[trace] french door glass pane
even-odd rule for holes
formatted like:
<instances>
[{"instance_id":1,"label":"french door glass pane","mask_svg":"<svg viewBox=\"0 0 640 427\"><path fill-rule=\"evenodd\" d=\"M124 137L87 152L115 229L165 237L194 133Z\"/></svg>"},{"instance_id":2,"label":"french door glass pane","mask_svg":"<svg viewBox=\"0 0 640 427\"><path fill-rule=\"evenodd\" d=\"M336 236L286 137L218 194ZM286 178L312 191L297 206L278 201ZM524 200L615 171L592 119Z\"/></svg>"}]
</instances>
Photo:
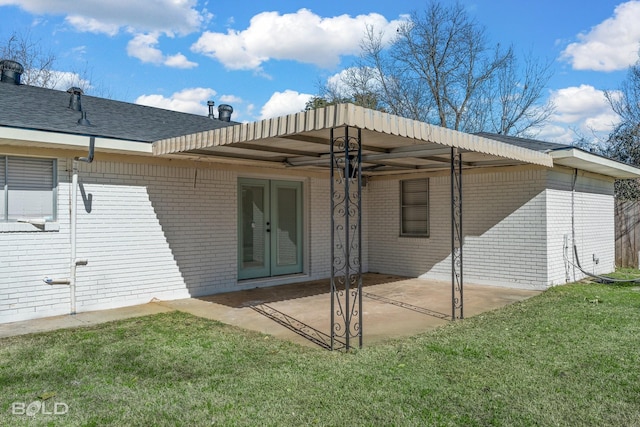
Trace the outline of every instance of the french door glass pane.
<instances>
[{"instance_id":1,"label":"french door glass pane","mask_svg":"<svg viewBox=\"0 0 640 427\"><path fill-rule=\"evenodd\" d=\"M302 272L302 190L301 183L297 182L251 178L239 178L238 210L238 276L239 280L299 273Z\"/></svg>"},{"instance_id":2,"label":"french door glass pane","mask_svg":"<svg viewBox=\"0 0 640 427\"><path fill-rule=\"evenodd\" d=\"M298 264L298 234L297 189L281 187L277 189L277 211L278 215L277 222L277 243L276 250L278 266L286 266Z\"/></svg>"},{"instance_id":3,"label":"french door glass pane","mask_svg":"<svg viewBox=\"0 0 640 427\"><path fill-rule=\"evenodd\" d=\"M266 261L265 252L265 229L266 223L264 202L265 200L264 187L256 186L243 185L242 190L242 268L263 267Z\"/></svg>"}]
</instances>

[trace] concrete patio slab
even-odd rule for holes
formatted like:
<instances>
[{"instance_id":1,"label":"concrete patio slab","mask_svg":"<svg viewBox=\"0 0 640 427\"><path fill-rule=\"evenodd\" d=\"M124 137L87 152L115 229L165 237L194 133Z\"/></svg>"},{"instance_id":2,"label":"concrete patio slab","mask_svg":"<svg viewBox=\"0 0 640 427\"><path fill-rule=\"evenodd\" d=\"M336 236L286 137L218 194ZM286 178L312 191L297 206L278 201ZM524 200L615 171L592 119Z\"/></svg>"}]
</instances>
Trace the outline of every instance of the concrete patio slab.
<instances>
[{"instance_id":1,"label":"concrete patio slab","mask_svg":"<svg viewBox=\"0 0 640 427\"><path fill-rule=\"evenodd\" d=\"M0 324L0 338L9 336L96 324L121 319L177 310L250 330L257 331L304 345L328 347L330 338L330 308L329 279L292 284L170 301L158 301L136 306L19 322ZM447 282L368 273L363 276L363 339L365 345L392 338L408 336L433 329L450 321L451 315L451 285ZM536 295L538 291L468 284L464 286L464 310L466 318Z\"/></svg>"},{"instance_id":2,"label":"concrete patio slab","mask_svg":"<svg viewBox=\"0 0 640 427\"><path fill-rule=\"evenodd\" d=\"M279 286L254 289L190 299L157 302L160 305L247 329L258 331L305 345L327 347L330 337L330 310L329 279ZM363 278L363 339L365 344L376 343L391 338L408 336L433 329L451 321L451 284L447 282L427 280L380 274L365 274ZM466 318L539 294L539 291L467 284L464 289L464 308Z\"/></svg>"}]
</instances>

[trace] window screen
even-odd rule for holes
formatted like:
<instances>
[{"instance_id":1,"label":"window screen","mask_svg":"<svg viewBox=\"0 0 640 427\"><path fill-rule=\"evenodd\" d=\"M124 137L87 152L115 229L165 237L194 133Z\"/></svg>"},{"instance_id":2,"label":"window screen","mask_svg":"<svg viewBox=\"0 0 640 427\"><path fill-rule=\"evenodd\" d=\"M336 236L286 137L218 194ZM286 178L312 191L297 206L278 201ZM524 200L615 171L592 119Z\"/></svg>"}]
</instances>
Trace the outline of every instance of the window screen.
<instances>
[{"instance_id":1,"label":"window screen","mask_svg":"<svg viewBox=\"0 0 640 427\"><path fill-rule=\"evenodd\" d=\"M427 177L423 179L407 180L401 181L401 235L406 236L420 236L425 237L429 235L429 222L428 218L429 210L429 181Z\"/></svg>"},{"instance_id":2,"label":"window screen","mask_svg":"<svg viewBox=\"0 0 640 427\"><path fill-rule=\"evenodd\" d=\"M6 157L0 157L0 176L0 182L3 186L3 196L0 206L4 220L14 221L20 219L36 219L55 220L55 191L56 187L55 166L55 160L47 159L12 157Z\"/></svg>"},{"instance_id":3,"label":"window screen","mask_svg":"<svg viewBox=\"0 0 640 427\"><path fill-rule=\"evenodd\" d=\"M6 198L7 194L6 183L6 168L7 158L0 155L0 221L6 220Z\"/></svg>"}]
</instances>

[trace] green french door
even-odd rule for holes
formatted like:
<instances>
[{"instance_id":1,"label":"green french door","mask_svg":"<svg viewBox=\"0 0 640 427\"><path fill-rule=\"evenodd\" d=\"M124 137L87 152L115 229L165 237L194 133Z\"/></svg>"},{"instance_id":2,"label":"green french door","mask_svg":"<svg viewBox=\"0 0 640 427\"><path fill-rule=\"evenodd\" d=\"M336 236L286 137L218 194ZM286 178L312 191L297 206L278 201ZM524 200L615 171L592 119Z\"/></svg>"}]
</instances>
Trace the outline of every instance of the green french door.
<instances>
[{"instance_id":1,"label":"green french door","mask_svg":"<svg viewBox=\"0 0 640 427\"><path fill-rule=\"evenodd\" d=\"M240 178L238 184L238 279L244 279L275 276L302 272L302 182L258 179Z\"/></svg>"}]
</instances>

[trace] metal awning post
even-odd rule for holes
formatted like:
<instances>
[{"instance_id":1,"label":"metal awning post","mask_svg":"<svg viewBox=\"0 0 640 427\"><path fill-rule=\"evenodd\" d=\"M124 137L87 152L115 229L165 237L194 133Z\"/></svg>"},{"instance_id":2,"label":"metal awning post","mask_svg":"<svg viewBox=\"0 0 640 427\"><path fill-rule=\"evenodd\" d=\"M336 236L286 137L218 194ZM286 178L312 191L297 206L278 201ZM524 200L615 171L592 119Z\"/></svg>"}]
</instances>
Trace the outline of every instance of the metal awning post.
<instances>
[{"instance_id":1,"label":"metal awning post","mask_svg":"<svg viewBox=\"0 0 640 427\"><path fill-rule=\"evenodd\" d=\"M361 261L362 236L361 225L362 163L361 130L357 128L357 136L349 136L349 127L344 127L344 136L335 136L333 127L330 132L331 188L331 298L331 349L343 348L348 351L353 345L351 340L358 338L358 345L362 347L362 268Z\"/></svg>"},{"instance_id":2,"label":"metal awning post","mask_svg":"<svg viewBox=\"0 0 640 427\"><path fill-rule=\"evenodd\" d=\"M452 305L452 320L463 319L463 241L462 218L462 155L457 148L451 148L451 174L450 178L451 184L451 249Z\"/></svg>"}]
</instances>

